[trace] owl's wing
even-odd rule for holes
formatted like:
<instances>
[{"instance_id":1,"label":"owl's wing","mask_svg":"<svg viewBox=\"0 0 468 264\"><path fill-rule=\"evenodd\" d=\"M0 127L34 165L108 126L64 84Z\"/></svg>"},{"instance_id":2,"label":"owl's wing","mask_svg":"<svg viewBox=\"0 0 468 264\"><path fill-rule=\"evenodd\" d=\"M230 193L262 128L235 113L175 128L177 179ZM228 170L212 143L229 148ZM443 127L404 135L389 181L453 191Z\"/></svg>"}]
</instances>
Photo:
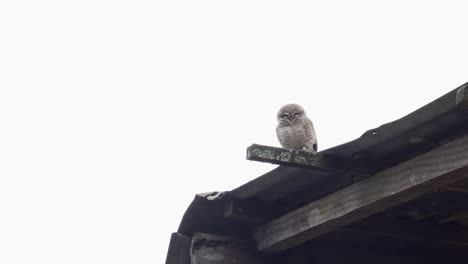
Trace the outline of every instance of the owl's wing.
<instances>
[{"instance_id":1,"label":"owl's wing","mask_svg":"<svg viewBox=\"0 0 468 264\"><path fill-rule=\"evenodd\" d=\"M313 148L316 153L318 150L317 138L316 135L314 127L312 121L308 118L307 117L307 121L309 125L310 133L312 134L313 138Z\"/></svg>"}]
</instances>

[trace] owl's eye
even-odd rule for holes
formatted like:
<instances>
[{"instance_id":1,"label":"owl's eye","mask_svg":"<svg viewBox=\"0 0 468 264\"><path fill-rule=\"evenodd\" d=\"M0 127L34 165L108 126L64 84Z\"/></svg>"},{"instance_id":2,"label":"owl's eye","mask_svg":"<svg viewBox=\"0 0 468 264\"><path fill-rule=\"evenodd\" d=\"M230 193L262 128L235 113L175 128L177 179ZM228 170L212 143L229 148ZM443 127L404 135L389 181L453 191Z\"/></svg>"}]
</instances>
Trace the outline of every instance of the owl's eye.
<instances>
[{"instance_id":1,"label":"owl's eye","mask_svg":"<svg viewBox=\"0 0 468 264\"><path fill-rule=\"evenodd\" d=\"M281 118L288 118L288 115L287 114L283 114L282 116L281 114Z\"/></svg>"},{"instance_id":2,"label":"owl's eye","mask_svg":"<svg viewBox=\"0 0 468 264\"><path fill-rule=\"evenodd\" d=\"M294 112L294 116L296 116L296 117L300 115L299 111L298 113L297 111L295 114Z\"/></svg>"}]
</instances>

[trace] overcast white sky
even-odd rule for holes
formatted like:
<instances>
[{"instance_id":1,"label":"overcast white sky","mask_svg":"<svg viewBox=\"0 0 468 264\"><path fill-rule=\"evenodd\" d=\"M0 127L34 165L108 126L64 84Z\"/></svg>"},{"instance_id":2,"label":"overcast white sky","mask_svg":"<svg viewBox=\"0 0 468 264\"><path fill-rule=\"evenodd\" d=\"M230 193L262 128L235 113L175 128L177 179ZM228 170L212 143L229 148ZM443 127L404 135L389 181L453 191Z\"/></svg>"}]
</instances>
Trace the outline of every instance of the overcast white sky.
<instances>
[{"instance_id":1,"label":"overcast white sky","mask_svg":"<svg viewBox=\"0 0 468 264\"><path fill-rule=\"evenodd\" d=\"M230 190L259 176L275 166L245 161L245 148L252 143L278 145L275 134L275 113L283 104L294 102L302 104L315 124L320 150L353 140L367 130L403 116L468 81L468 26L466 1L366 1L137 1L37 1L0 1L0 263L149 263L164 263L171 232L176 231L183 214L196 193Z\"/></svg>"}]
</instances>

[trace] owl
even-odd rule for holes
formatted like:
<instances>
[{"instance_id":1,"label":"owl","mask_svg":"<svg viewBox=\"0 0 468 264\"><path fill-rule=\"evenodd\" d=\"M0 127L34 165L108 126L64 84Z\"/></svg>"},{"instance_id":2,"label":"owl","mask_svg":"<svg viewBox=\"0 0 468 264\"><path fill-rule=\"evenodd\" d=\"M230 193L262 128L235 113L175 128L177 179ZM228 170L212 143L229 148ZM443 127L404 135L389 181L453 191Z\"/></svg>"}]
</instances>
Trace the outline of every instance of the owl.
<instances>
[{"instance_id":1,"label":"owl","mask_svg":"<svg viewBox=\"0 0 468 264\"><path fill-rule=\"evenodd\" d=\"M307 117L303 108L296 104L287 104L280 109L277 114L277 118L278 124L276 128L277 137L282 147L288 149L304 150L311 152L317 152L317 139L312 121Z\"/></svg>"}]
</instances>

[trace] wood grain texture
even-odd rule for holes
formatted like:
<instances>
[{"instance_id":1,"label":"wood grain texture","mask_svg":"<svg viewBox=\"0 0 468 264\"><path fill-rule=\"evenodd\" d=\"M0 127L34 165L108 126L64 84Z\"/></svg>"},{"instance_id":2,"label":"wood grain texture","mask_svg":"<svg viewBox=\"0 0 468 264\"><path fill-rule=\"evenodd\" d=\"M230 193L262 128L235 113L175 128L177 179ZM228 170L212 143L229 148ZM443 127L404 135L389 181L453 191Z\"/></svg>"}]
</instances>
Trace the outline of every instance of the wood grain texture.
<instances>
[{"instance_id":1,"label":"wood grain texture","mask_svg":"<svg viewBox=\"0 0 468 264\"><path fill-rule=\"evenodd\" d=\"M266 162L276 164L293 166L302 167L320 167L322 164L321 157L316 154L317 153L298 150L290 150L282 148L254 144L247 148L247 160Z\"/></svg>"},{"instance_id":2,"label":"wood grain texture","mask_svg":"<svg viewBox=\"0 0 468 264\"><path fill-rule=\"evenodd\" d=\"M192 264L230 264L235 263L254 264L271 263L266 261L262 255L255 251L255 246L253 241L248 241L236 238L211 234L199 233L195 233L193 237L190 251L191 261Z\"/></svg>"},{"instance_id":3,"label":"wood grain texture","mask_svg":"<svg viewBox=\"0 0 468 264\"><path fill-rule=\"evenodd\" d=\"M330 155L326 156L319 153L297 150L291 150L282 148L253 144L247 148L247 160L263 162L287 166L291 167L306 168L331 172L348 174L359 175L365 177L370 176L367 170L363 169L361 167L353 166L356 162L345 161L341 160L339 161L335 159Z\"/></svg>"},{"instance_id":4,"label":"wood grain texture","mask_svg":"<svg viewBox=\"0 0 468 264\"><path fill-rule=\"evenodd\" d=\"M257 242L258 250L266 252L279 252L348 224L352 223L378 212L415 198L437 187L446 185L460 180L468 176L468 135L401 164L381 172L369 178L349 186L315 202L291 212L257 228L254 232L254 237Z\"/></svg>"}]
</instances>

